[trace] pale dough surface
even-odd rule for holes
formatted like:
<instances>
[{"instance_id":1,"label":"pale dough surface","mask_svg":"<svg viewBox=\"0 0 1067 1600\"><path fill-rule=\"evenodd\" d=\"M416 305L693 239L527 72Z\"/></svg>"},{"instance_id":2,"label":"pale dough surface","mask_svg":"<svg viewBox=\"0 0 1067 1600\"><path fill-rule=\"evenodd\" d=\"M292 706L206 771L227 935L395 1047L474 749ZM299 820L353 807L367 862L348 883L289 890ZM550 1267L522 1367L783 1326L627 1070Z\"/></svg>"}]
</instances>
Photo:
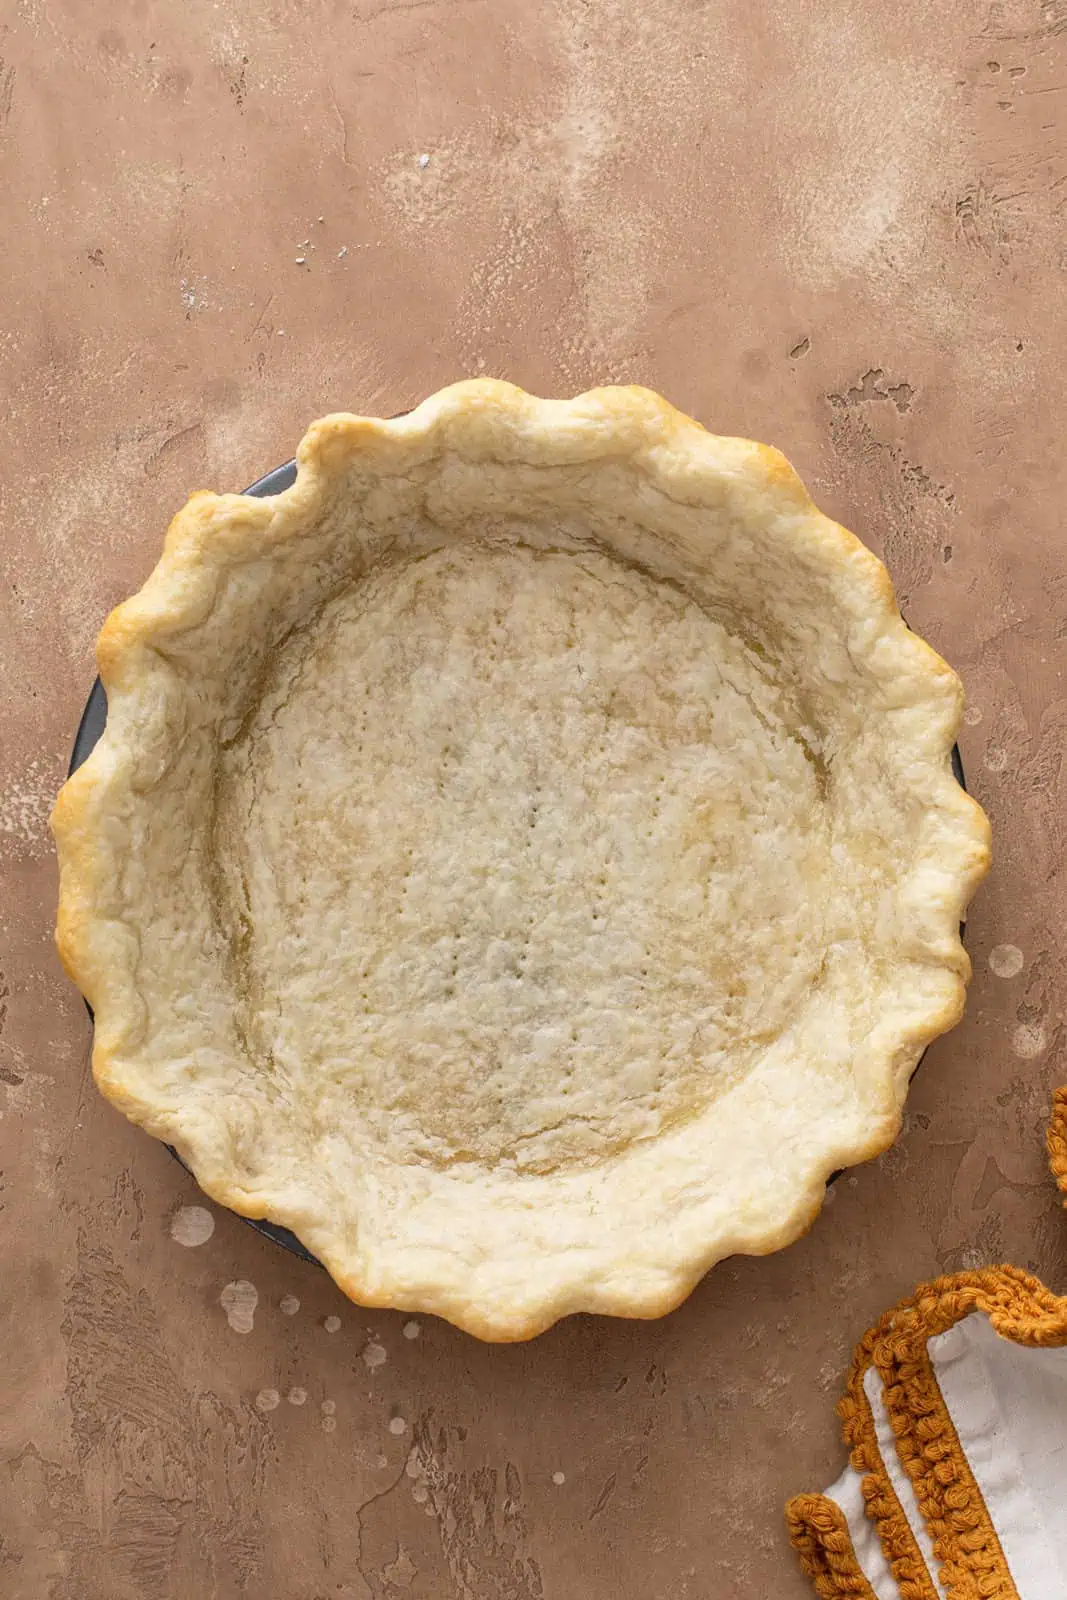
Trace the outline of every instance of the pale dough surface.
<instances>
[{"instance_id":1,"label":"pale dough surface","mask_svg":"<svg viewBox=\"0 0 1067 1600\"><path fill-rule=\"evenodd\" d=\"M557 403L482 381L454 386L392 423L336 416L314 426L301 447L297 484L273 501L198 495L175 522L157 573L106 625L99 652L110 708L105 739L60 796L55 819L62 871L59 947L97 1013L96 1078L125 1112L177 1146L216 1199L293 1227L355 1299L441 1313L487 1338L525 1337L577 1308L650 1316L669 1309L722 1254L778 1248L810 1222L831 1169L882 1150L895 1135L909 1075L926 1042L958 1018L968 967L957 924L989 857L985 819L948 770L962 700L955 675L901 623L883 567L850 535L820 515L781 456L745 441L716 439L643 390L607 390Z\"/></svg>"},{"instance_id":2,"label":"pale dough surface","mask_svg":"<svg viewBox=\"0 0 1067 1600\"><path fill-rule=\"evenodd\" d=\"M390 1160L463 1161L541 1172L619 1150L707 1107L785 1026L820 969L830 836L816 771L757 657L689 599L606 557L471 545L395 565L336 599L280 658L249 730L223 761L218 855L230 928L248 920L243 1019L250 1053L318 1103L320 1118L361 1122Z\"/></svg>"}]
</instances>

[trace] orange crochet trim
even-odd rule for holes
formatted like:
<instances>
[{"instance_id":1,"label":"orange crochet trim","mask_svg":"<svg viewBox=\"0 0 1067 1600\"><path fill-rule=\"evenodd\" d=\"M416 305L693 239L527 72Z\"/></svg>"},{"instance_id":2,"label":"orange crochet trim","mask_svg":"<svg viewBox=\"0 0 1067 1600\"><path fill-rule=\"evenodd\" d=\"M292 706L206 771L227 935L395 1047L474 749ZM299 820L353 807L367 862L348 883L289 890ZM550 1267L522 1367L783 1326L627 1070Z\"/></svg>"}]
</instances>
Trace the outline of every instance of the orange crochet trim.
<instances>
[{"instance_id":1,"label":"orange crochet trim","mask_svg":"<svg viewBox=\"0 0 1067 1600\"><path fill-rule=\"evenodd\" d=\"M1047 1132L1046 1141L1050 1167L1067 1204L1067 1086L1060 1088L1054 1092L1051 1118Z\"/></svg>"},{"instance_id":2,"label":"orange crochet trim","mask_svg":"<svg viewBox=\"0 0 1067 1600\"><path fill-rule=\"evenodd\" d=\"M824 1495L805 1495L796 1497L788 1503L786 1515L791 1542L798 1553L802 1570L812 1581L820 1600L877 1600L874 1591L858 1565L844 1512L836 1503Z\"/></svg>"},{"instance_id":3,"label":"orange crochet trim","mask_svg":"<svg viewBox=\"0 0 1067 1600\"><path fill-rule=\"evenodd\" d=\"M1020 1268L1002 1266L944 1277L920 1286L911 1297L883 1316L858 1345L853 1358L847 1390L838 1407L853 1467L861 1474L864 1500L903 1600L937 1600L937 1590L889 1478L877 1444L874 1419L863 1385L868 1367L876 1365L883 1379L886 1403L898 1434L901 1462L912 1478L942 1566L942 1581L952 1600L1017 1600L1017 1594L983 1501L960 1447L929 1363L926 1342L975 1311L983 1311L998 1334L1026 1347L1067 1346L1067 1297L1058 1297ZM818 1545L821 1531L810 1515L823 1496L799 1496L789 1502L787 1516L791 1539L802 1560Z\"/></svg>"},{"instance_id":4,"label":"orange crochet trim","mask_svg":"<svg viewBox=\"0 0 1067 1600\"><path fill-rule=\"evenodd\" d=\"M924 1336L918 1343L908 1340L897 1347L890 1338L874 1353L883 1381L886 1408L893 1427L900 1462L915 1487L916 1498L938 1557L942 1586L957 1600L1019 1600L1002 1548L940 1390Z\"/></svg>"},{"instance_id":5,"label":"orange crochet trim","mask_svg":"<svg viewBox=\"0 0 1067 1600\"><path fill-rule=\"evenodd\" d=\"M867 1333L854 1352L846 1392L838 1406L852 1465L860 1475L867 1514L873 1522L903 1600L937 1600L937 1591L882 1460L863 1379L872 1364L878 1368L902 1466L911 1479L941 1567L941 1581L951 1600L1018 1600L1018 1594L990 1518L938 1386L927 1348L928 1341L976 1311L984 1313L997 1334L1025 1347L1067 1347L1067 1302L1017 1267L1001 1266L943 1277L922 1285ZM785 1511L791 1541L822 1600L865 1594L866 1580L858 1567L844 1516L834 1502L821 1495L801 1495L790 1500ZM1051 1170L1067 1200L1067 1086L1055 1092L1046 1142Z\"/></svg>"},{"instance_id":6,"label":"orange crochet trim","mask_svg":"<svg viewBox=\"0 0 1067 1600\"><path fill-rule=\"evenodd\" d=\"M849 1447L851 1464L862 1476L861 1488L867 1516L873 1521L885 1555L903 1600L938 1600L938 1593L921 1550L886 1470L877 1441L874 1417L864 1386L864 1377L872 1361L872 1336L882 1328L880 1323L857 1348L853 1358L848 1388L838 1406L845 1442Z\"/></svg>"}]
</instances>

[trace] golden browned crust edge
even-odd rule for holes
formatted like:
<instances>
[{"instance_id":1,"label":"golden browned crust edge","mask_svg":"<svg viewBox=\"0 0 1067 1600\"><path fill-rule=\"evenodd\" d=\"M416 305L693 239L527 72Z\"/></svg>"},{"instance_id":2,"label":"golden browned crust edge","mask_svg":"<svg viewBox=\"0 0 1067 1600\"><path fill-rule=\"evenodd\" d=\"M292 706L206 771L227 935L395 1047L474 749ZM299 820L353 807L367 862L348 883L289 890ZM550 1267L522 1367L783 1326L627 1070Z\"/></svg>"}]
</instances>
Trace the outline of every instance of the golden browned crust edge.
<instances>
[{"instance_id":1,"label":"golden browned crust edge","mask_svg":"<svg viewBox=\"0 0 1067 1600\"><path fill-rule=\"evenodd\" d=\"M457 416L485 418L484 443L491 450L495 428L508 425L544 446L547 461L568 459L567 422L593 411L608 422L602 455L683 460L708 441L735 452L739 469L803 520L803 540L817 542L826 565L848 575L851 596L894 642L910 675L918 662L932 689L955 688L954 715L940 715L928 756L932 792L954 821L951 886L941 910L945 967L956 977L952 997L899 1044L892 1081L885 1084L884 1113L868 1130L868 1137L827 1152L781 1226L744 1245L744 1254L773 1253L809 1229L821 1205L824 1180L833 1169L872 1158L888 1148L897 1134L906 1079L925 1046L960 1020L971 966L957 935L959 923L990 862L989 827L983 811L954 781L948 758L958 730L963 698L951 668L903 625L886 569L855 536L820 513L786 458L773 448L740 440L716 439L653 392L635 387L598 389L568 401L543 401L496 380L468 380L442 390L397 422L338 413L311 425L298 450L298 481L271 503L234 495L195 494L170 524L161 561L141 591L112 612L101 633L96 656L106 692L135 685L156 639L184 626L210 603L199 580L202 558L214 537L240 538L240 518L262 530L274 506L310 502L356 452L388 462L401 436L406 446L449 432ZM56 941L65 968L93 1007L97 1019L92 1066L98 1087L124 1114L154 1132L155 1109L138 1097L116 1069L118 1042L135 1021L137 999L122 968L122 929L106 926L98 914L104 868L95 841L95 818L107 785L107 737L63 787L51 818L60 861L61 886ZM326 1238L316 1241L305 1226L301 1234L353 1301L438 1313L485 1340L507 1341L531 1338L564 1315L580 1310L642 1318L658 1318L679 1305L722 1252L714 1243L676 1272L669 1288L656 1294L603 1291L593 1285L559 1294L531 1315L488 1313L452 1294L375 1295L335 1257ZM244 1215L292 1225L293 1218L214 1173L198 1169L196 1150L183 1151L210 1197Z\"/></svg>"}]
</instances>

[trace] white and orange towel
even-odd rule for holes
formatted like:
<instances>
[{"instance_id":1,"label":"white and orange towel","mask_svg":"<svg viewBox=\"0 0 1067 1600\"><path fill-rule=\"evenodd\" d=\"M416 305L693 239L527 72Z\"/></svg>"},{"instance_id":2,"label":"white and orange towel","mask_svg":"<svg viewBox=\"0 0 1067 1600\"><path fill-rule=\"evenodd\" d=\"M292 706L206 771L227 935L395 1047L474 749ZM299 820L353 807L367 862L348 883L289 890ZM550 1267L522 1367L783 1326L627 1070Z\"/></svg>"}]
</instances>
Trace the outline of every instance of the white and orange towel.
<instances>
[{"instance_id":1,"label":"white and orange towel","mask_svg":"<svg viewBox=\"0 0 1067 1600\"><path fill-rule=\"evenodd\" d=\"M791 1539L822 1600L1067 1600L1067 1297L1056 1296L1024 1271L1006 1266L959 1274L924 1284L866 1335L856 1350L846 1392L839 1406L851 1462L837 1482L823 1494L797 1496L786 1507ZM1057 1093L1047 1142L1053 1172L1067 1196L1067 1093L1066 1088Z\"/></svg>"}]
</instances>

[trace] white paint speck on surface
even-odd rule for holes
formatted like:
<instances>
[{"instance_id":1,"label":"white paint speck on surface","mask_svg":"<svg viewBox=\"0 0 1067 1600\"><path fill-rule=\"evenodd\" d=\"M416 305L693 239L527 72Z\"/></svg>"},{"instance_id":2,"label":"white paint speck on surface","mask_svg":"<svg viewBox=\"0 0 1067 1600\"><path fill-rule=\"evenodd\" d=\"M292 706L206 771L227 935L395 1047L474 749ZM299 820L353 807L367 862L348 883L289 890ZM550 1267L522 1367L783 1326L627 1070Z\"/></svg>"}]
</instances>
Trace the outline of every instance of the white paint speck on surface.
<instances>
[{"instance_id":1,"label":"white paint speck on surface","mask_svg":"<svg viewBox=\"0 0 1067 1600\"><path fill-rule=\"evenodd\" d=\"M395 1436L403 1435L407 1429L407 1424L404 1418L395 1415L388 1423L389 1432Z\"/></svg>"},{"instance_id":2,"label":"white paint speck on surface","mask_svg":"<svg viewBox=\"0 0 1067 1600\"><path fill-rule=\"evenodd\" d=\"M328 1415L322 1418L321 1425L323 1431L327 1433L335 1431L337 1426L336 1416Z\"/></svg>"},{"instance_id":3,"label":"white paint speck on surface","mask_svg":"<svg viewBox=\"0 0 1067 1600\"><path fill-rule=\"evenodd\" d=\"M324 1329L327 1333L332 1334L340 1330L341 1324L341 1319L335 1315L330 1315L325 1318L323 1324Z\"/></svg>"},{"instance_id":4,"label":"white paint speck on surface","mask_svg":"<svg viewBox=\"0 0 1067 1600\"><path fill-rule=\"evenodd\" d=\"M294 264L301 265L306 264L306 256L299 256L294 259Z\"/></svg>"},{"instance_id":5,"label":"white paint speck on surface","mask_svg":"<svg viewBox=\"0 0 1067 1600\"><path fill-rule=\"evenodd\" d=\"M1001 747L992 747L985 753L984 764L989 771L1000 772L1006 769L1008 762L1007 754Z\"/></svg>"},{"instance_id":6,"label":"white paint speck on surface","mask_svg":"<svg viewBox=\"0 0 1067 1600\"><path fill-rule=\"evenodd\" d=\"M418 159L418 165L421 170L427 168L430 162L430 155L427 153L421 153Z\"/></svg>"},{"instance_id":7,"label":"white paint speck on surface","mask_svg":"<svg viewBox=\"0 0 1067 1600\"><path fill-rule=\"evenodd\" d=\"M567 1479L563 1471L558 1470L552 1473L552 1481L556 1486L560 1486L564 1484Z\"/></svg>"},{"instance_id":8,"label":"white paint speck on surface","mask_svg":"<svg viewBox=\"0 0 1067 1600\"><path fill-rule=\"evenodd\" d=\"M336 1402L331 1399L326 1399L321 1402L320 1409L324 1416L333 1416L336 1412Z\"/></svg>"},{"instance_id":9,"label":"white paint speck on surface","mask_svg":"<svg viewBox=\"0 0 1067 1600\"><path fill-rule=\"evenodd\" d=\"M348 246L342 246L337 253L337 259L343 259L348 254Z\"/></svg>"},{"instance_id":10,"label":"white paint speck on surface","mask_svg":"<svg viewBox=\"0 0 1067 1600\"><path fill-rule=\"evenodd\" d=\"M179 1207L170 1220L170 1236L176 1242L185 1247L194 1248L204 1244L210 1239L215 1229L215 1218L207 1208L197 1205Z\"/></svg>"},{"instance_id":11,"label":"white paint speck on surface","mask_svg":"<svg viewBox=\"0 0 1067 1600\"><path fill-rule=\"evenodd\" d=\"M302 1406L306 1403L307 1397L307 1391L303 1388L299 1386L294 1386L289 1389L286 1398L291 1405L298 1406Z\"/></svg>"},{"instance_id":12,"label":"white paint speck on surface","mask_svg":"<svg viewBox=\"0 0 1067 1600\"><path fill-rule=\"evenodd\" d=\"M408 1340L415 1340L419 1338L421 1331L421 1324L415 1320L410 1320L403 1325L402 1332L404 1338Z\"/></svg>"},{"instance_id":13,"label":"white paint speck on surface","mask_svg":"<svg viewBox=\"0 0 1067 1600\"><path fill-rule=\"evenodd\" d=\"M975 705L968 705L965 709L963 715L963 720L966 725L971 726L976 726L982 722L983 718L983 714L980 708Z\"/></svg>"},{"instance_id":14,"label":"white paint speck on surface","mask_svg":"<svg viewBox=\"0 0 1067 1600\"><path fill-rule=\"evenodd\" d=\"M372 1371L382 1366L387 1362L388 1356L385 1347L376 1341L371 1340L365 1347L362 1353L362 1359L367 1368Z\"/></svg>"},{"instance_id":15,"label":"white paint speck on surface","mask_svg":"<svg viewBox=\"0 0 1067 1600\"><path fill-rule=\"evenodd\" d=\"M220 1293L219 1302L226 1314L229 1326L235 1332L246 1334L252 1331L255 1311L258 1304L258 1290L249 1280L235 1280L227 1284Z\"/></svg>"},{"instance_id":16,"label":"white paint speck on surface","mask_svg":"<svg viewBox=\"0 0 1067 1600\"><path fill-rule=\"evenodd\" d=\"M46 764L33 759L11 778L0 793L0 854L36 856L44 851L48 833L48 818L55 796L56 776Z\"/></svg>"},{"instance_id":17,"label":"white paint speck on surface","mask_svg":"<svg viewBox=\"0 0 1067 1600\"><path fill-rule=\"evenodd\" d=\"M280 1396L278 1390L271 1388L266 1388L259 1391L255 1400L256 1408L262 1412L269 1412L275 1410L280 1402Z\"/></svg>"},{"instance_id":18,"label":"white paint speck on surface","mask_svg":"<svg viewBox=\"0 0 1067 1600\"><path fill-rule=\"evenodd\" d=\"M279 1308L283 1315L288 1316L293 1316L299 1311L301 1302L295 1295L289 1294L280 1299Z\"/></svg>"},{"instance_id":19,"label":"white paint speck on surface","mask_svg":"<svg viewBox=\"0 0 1067 1600\"><path fill-rule=\"evenodd\" d=\"M1043 1054L1047 1047L1047 1031L1042 1023L1027 1024L1018 1025L1012 1036L1012 1048L1016 1055L1027 1060L1035 1059Z\"/></svg>"},{"instance_id":20,"label":"white paint speck on surface","mask_svg":"<svg viewBox=\"0 0 1067 1600\"><path fill-rule=\"evenodd\" d=\"M1000 978L1009 979L1019 974L1024 967L1024 956L1020 948L1011 944L999 944L991 950L988 958L990 969Z\"/></svg>"}]
</instances>

